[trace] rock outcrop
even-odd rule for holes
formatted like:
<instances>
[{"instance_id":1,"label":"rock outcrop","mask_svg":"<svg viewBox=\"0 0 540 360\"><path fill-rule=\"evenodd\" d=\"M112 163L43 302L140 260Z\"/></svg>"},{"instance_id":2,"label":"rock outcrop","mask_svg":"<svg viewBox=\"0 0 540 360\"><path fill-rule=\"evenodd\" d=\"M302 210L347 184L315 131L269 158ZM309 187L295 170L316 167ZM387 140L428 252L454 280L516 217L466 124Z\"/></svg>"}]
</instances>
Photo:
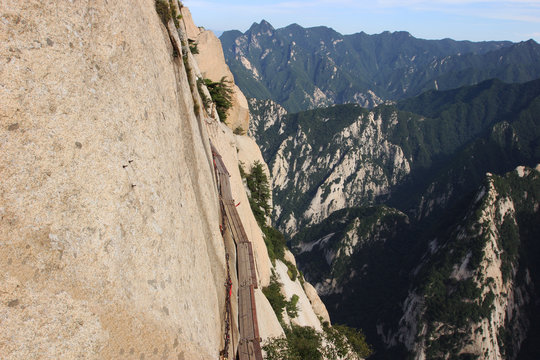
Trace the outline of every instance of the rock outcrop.
<instances>
[{"instance_id":1,"label":"rock outcrop","mask_svg":"<svg viewBox=\"0 0 540 360\"><path fill-rule=\"evenodd\" d=\"M253 244L259 284L256 297L262 339L284 334L261 288L269 283L271 265L261 231L253 217L238 168L239 159L264 162L253 141L236 135L213 114L206 114L195 81L204 75L184 40L198 29L190 22L184 7L178 30L171 21L160 20L154 0L80 2L70 3L31 0L23 2L10 0L0 4L0 179L0 319L0 354L5 359L112 358L217 359L225 343L226 253L234 254L233 244L225 242L219 229L220 211L209 142L219 150L231 175L232 189L244 226ZM197 60L216 59L224 72L227 68L211 36L201 32ZM246 98L236 89L237 109L231 112L229 126L248 128ZM237 305L232 305L232 317L237 316ZM235 262L228 260L234 274ZM238 334L234 319L232 332ZM233 273L233 289L238 285Z\"/></svg>"},{"instance_id":2,"label":"rock outcrop","mask_svg":"<svg viewBox=\"0 0 540 360\"><path fill-rule=\"evenodd\" d=\"M397 126L398 112L384 113L362 109L357 105L346 105L288 115L283 108L269 100L261 101L252 100L253 120L250 130L261 146L263 153L269 164L272 177L272 187L276 201L275 214L279 228L292 236L305 226L319 223L335 211L349 207L365 205L390 195L391 188L406 178L411 171L412 157L406 156L402 147L389 136Z\"/></svg>"},{"instance_id":3,"label":"rock outcrop","mask_svg":"<svg viewBox=\"0 0 540 360\"><path fill-rule=\"evenodd\" d=\"M246 98L242 92L234 82L234 77L225 61L221 43L212 31L201 28L197 28L194 24L188 8L182 7L182 20L186 26L188 38L195 43L199 52L195 56L203 77L218 83L223 77L227 81L229 81L232 88L231 100L232 106L227 113L227 125L237 133L245 134L248 130L249 124L249 108Z\"/></svg>"},{"instance_id":4,"label":"rock outcrop","mask_svg":"<svg viewBox=\"0 0 540 360\"><path fill-rule=\"evenodd\" d=\"M531 310L537 306L531 303L536 296L534 270L537 255L532 244L536 242L539 214L540 168L534 169L521 166L504 177L488 174L486 183L478 193L474 202L462 221L454 227L449 238L435 239L431 251L431 258L419 267L419 273L428 271L424 284L411 292L403 305L404 312L398 333L388 339L389 343L402 342L414 355L417 360L452 355L482 359L515 359L531 325ZM433 261L441 263L437 268L433 266ZM534 251L528 253L526 247Z\"/></svg>"}]
</instances>

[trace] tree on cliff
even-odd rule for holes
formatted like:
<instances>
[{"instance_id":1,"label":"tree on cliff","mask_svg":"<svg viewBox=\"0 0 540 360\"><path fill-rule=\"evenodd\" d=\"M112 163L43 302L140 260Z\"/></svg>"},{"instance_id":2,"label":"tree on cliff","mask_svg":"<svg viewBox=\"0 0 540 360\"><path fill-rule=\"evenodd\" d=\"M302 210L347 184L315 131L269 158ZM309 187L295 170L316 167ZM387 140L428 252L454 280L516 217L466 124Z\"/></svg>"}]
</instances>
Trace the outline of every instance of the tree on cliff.
<instances>
[{"instance_id":1,"label":"tree on cliff","mask_svg":"<svg viewBox=\"0 0 540 360\"><path fill-rule=\"evenodd\" d=\"M261 226L265 223L265 216L269 216L271 212L271 208L269 203L270 197L270 189L268 179L264 172L262 163L256 160L251 169L251 173L246 178L248 188L251 194L250 199L250 204L256 218Z\"/></svg>"},{"instance_id":2,"label":"tree on cliff","mask_svg":"<svg viewBox=\"0 0 540 360\"><path fill-rule=\"evenodd\" d=\"M214 82L209 79L204 79L204 83L207 87L210 93L212 100L216 106L216 110L218 113L219 117L222 122L225 122L227 118L227 112L232 106L232 90L230 86L231 82L226 80L226 77L222 77L219 82Z\"/></svg>"}]
</instances>

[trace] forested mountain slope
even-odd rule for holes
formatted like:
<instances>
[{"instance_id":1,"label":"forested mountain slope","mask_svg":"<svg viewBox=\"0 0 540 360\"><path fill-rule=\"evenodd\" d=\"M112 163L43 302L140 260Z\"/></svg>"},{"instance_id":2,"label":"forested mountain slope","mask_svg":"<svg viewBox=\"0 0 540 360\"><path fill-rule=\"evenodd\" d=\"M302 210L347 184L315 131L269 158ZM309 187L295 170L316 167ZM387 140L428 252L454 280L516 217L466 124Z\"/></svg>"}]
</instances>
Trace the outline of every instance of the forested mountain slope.
<instances>
[{"instance_id":1,"label":"forested mountain slope","mask_svg":"<svg viewBox=\"0 0 540 360\"><path fill-rule=\"evenodd\" d=\"M287 115L279 106L266 102L250 101L254 120L250 131L256 137L272 173L275 204L276 224L290 235L307 224L312 225L321 221L334 211L344 208L388 201L390 205L401 209L414 218L420 218L445 207L465 192L472 191L481 183L485 172L503 173L520 164L533 165L540 157L540 123L538 114L540 107L540 80L519 84L506 84L496 80L490 80L477 85L448 91L432 91L399 103L395 106L381 105L370 111L353 104L341 105Z\"/></svg>"},{"instance_id":2,"label":"forested mountain slope","mask_svg":"<svg viewBox=\"0 0 540 360\"><path fill-rule=\"evenodd\" d=\"M270 99L292 112L336 104L357 103L366 107L371 107L387 101L394 101L414 96L431 89L445 90L478 83L491 78L498 78L506 82L523 82L532 80L540 77L540 46L532 40L516 43L496 41L484 42L456 41L450 39L436 40L417 39L407 32L385 32L371 36L362 32L350 35L343 35L327 27L304 28L295 24L277 30L264 20L259 24L255 23L244 33L237 31L228 31L222 34L221 38L226 59L240 87L248 98Z\"/></svg>"},{"instance_id":3,"label":"forested mountain slope","mask_svg":"<svg viewBox=\"0 0 540 360\"><path fill-rule=\"evenodd\" d=\"M315 285L335 320L363 329L376 350L375 359L404 358L408 353L419 359L426 354L428 359L462 355L466 358L516 358L518 353L534 352L537 329L527 321L539 315L534 303L538 297L532 286L539 274L532 260L537 252L539 171L532 169L540 160L540 80L519 84L506 84L498 80L489 80L476 85L445 91L430 91L391 106L382 105L370 110L352 104L335 106L291 114L271 101L250 100L253 119L250 130L257 137L274 178L273 187L277 225L291 237L290 244L307 279ZM501 176L523 164L529 166Z\"/></svg>"},{"instance_id":4,"label":"forested mountain slope","mask_svg":"<svg viewBox=\"0 0 540 360\"><path fill-rule=\"evenodd\" d=\"M456 206L429 228L410 220L401 212L384 206L346 209L335 212L320 224L300 232L291 242L301 268L316 286L335 321L363 328L378 352L373 357L379 359L405 358L409 354L415 359L534 359L540 354L536 345L540 335L535 321L540 315L538 306L540 277L538 265L540 230L540 169L520 167L504 176L489 174L473 196L467 196L463 206Z\"/></svg>"}]
</instances>

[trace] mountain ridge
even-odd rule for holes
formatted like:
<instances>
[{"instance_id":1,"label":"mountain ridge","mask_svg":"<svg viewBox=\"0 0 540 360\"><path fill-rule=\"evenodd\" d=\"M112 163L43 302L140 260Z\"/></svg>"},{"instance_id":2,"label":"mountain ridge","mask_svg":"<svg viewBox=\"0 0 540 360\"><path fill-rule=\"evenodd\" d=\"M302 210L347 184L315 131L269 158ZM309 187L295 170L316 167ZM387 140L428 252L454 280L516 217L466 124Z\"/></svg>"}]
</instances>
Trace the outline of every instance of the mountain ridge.
<instances>
[{"instance_id":1,"label":"mountain ridge","mask_svg":"<svg viewBox=\"0 0 540 360\"><path fill-rule=\"evenodd\" d=\"M237 31L225 32L221 37L227 63L248 98L271 99L292 112L329 105L354 102L369 107L417 95L429 89L449 89L477 83L487 79L497 77L506 82L524 82L540 77L540 46L533 40L517 43L506 41L486 41L482 42L458 41L450 39L436 40L417 39L406 31L388 32L371 35L362 32L349 35L343 35L330 28L324 26L304 28L296 23L276 30L267 21L255 23L242 35Z\"/></svg>"},{"instance_id":2,"label":"mountain ridge","mask_svg":"<svg viewBox=\"0 0 540 360\"><path fill-rule=\"evenodd\" d=\"M539 271L534 259L538 254L538 245L535 240L538 233L538 217L540 166L533 168L519 166L512 171L501 176L487 173L483 183L457 212L447 214L448 219L436 225L436 232L422 231L397 210L385 207L350 208L337 211L318 225L305 229L292 239L291 244L298 257L299 266L322 294L331 314L339 321L364 328L369 339L379 351L373 358L380 359L405 358L409 356L415 359L442 359L463 354L475 359L515 359L518 355L525 359L539 351L530 346L521 348L525 341L534 342L539 336L529 319L538 317L538 308L532 299L538 298Z\"/></svg>"}]
</instances>

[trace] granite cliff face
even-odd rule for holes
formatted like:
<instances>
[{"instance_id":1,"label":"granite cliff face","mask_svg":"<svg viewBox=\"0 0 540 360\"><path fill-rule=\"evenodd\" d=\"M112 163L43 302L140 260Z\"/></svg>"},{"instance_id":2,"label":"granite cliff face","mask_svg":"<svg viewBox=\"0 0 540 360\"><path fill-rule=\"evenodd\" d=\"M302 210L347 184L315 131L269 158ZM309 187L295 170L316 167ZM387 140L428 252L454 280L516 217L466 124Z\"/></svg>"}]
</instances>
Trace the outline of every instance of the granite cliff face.
<instances>
[{"instance_id":1,"label":"granite cliff face","mask_svg":"<svg viewBox=\"0 0 540 360\"><path fill-rule=\"evenodd\" d=\"M251 101L253 123L250 130L261 145L263 155L269 163L272 175L272 186L276 200L275 213L278 227L287 233L293 235L304 226L318 224L336 210L372 203L378 197L389 196L391 188L405 178L411 171L412 156L406 156L400 144L391 141L389 134L396 128L398 112L386 113L365 110L357 105L346 105L288 115L280 106L270 101Z\"/></svg>"},{"instance_id":2,"label":"granite cliff face","mask_svg":"<svg viewBox=\"0 0 540 360\"><path fill-rule=\"evenodd\" d=\"M2 3L2 97L1 236L3 336L1 353L12 358L88 358L162 355L166 357L213 358L221 345L223 297L222 285L225 274L224 246L219 233L217 201L206 131L193 112L194 103L181 58L173 57L171 41L151 1L79 2L10 1Z\"/></svg>"},{"instance_id":3,"label":"granite cliff face","mask_svg":"<svg viewBox=\"0 0 540 360\"><path fill-rule=\"evenodd\" d=\"M224 242L219 229L220 212L209 141L219 150L231 175L233 197L243 205L237 207L254 247L257 273L261 288L269 283L271 265L261 233L251 211L238 168L239 157L247 161L262 160L255 141L236 135L216 117L214 106L206 110L195 82L205 71L203 59L215 57L199 35L200 59L196 60L187 47L188 32L197 29L186 16L177 24L161 20L153 0L79 2L31 1L4 1L0 6L0 282L0 354L7 359L52 358L123 358L204 359L217 358L224 345L226 254L234 251ZM256 298L262 339L284 333L262 291L257 289ZM247 130L247 105L242 107L242 94L237 90L237 111L230 114L232 128L239 124ZM314 313L308 300L301 305L304 313ZM316 315L303 324L321 327ZM187 14L178 2L169 2L180 13ZM321 307L318 296L311 294L312 301ZM232 304L233 317L237 315L237 306ZM238 285L233 275L233 290ZM238 334L234 321L232 332Z\"/></svg>"},{"instance_id":4,"label":"granite cliff face","mask_svg":"<svg viewBox=\"0 0 540 360\"><path fill-rule=\"evenodd\" d=\"M231 83L232 87L232 107L229 109L227 123L229 127L239 133L246 134L249 124L249 110L246 98L240 89L234 82L234 77L226 63L220 41L212 31L197 27L193 25L186 25L186 31L187 37L191 43L196 44L198 52L194 54L197 62L202 72L202 76L215 82L219 82L222 78ZM193 24L190 13L188 8L183 7L181 11L185 24Z\"/></svg>"}]
</instances>

